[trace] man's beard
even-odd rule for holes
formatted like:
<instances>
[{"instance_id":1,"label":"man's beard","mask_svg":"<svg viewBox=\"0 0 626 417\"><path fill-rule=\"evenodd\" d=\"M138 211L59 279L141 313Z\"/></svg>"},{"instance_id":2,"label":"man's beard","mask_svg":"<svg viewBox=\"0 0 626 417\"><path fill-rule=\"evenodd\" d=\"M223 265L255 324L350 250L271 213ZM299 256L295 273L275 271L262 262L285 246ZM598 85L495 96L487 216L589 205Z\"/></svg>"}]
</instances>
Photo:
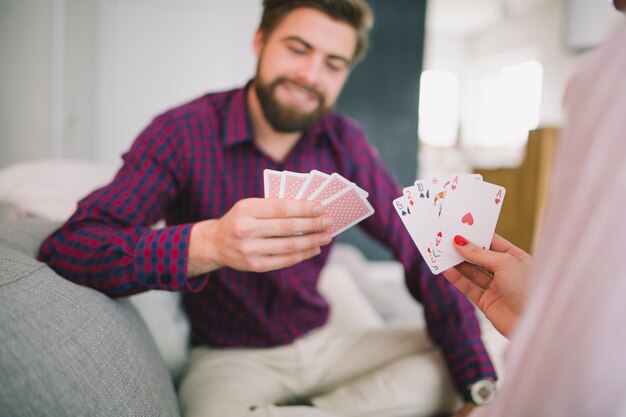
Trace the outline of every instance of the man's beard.
<instances>
[{"instance_id":1,"label":"man's beard","mask_svg":"<svg viewBox=\"0 0 626 417\"><path fill-rule=\"evenodd\" d=\"M284 77L280 77L268 84L262 83L257 73L255 81L254 87L263 112L266 118L275 131L286 133L304 131L310 127L325 114L328 109L324 106L325 100L325 96L321 93L311 88ZM309 112L302 112L293 107L286 105L280 103L276 97L276 90L281 83L290 82L316 96L318 101L318 106L313 110Z\"/></svg>"}]
</instances>

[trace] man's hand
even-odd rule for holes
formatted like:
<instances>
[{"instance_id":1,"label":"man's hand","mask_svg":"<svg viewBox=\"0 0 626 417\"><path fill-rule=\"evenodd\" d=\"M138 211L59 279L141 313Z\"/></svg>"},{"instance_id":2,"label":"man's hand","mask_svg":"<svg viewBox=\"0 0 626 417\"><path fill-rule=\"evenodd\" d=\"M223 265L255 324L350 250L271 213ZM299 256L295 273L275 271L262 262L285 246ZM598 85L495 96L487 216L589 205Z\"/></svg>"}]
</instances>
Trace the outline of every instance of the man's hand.
<instances>
[{"instance_id":1,"label":"man's hand","mask_svg":"<svg viewBox=\"0 0 626 417\"><path fill-rule=\"evenodd\" d=\"M250 198L239 201L220 219L197 222L191 230L188 269L188 277L196 276L223 267L228 267L242 271L264 272L290 266L312 257L320 253L320 247L331 242L331 233L327 231L332 224L332 219L325 215L324 207L315 202L294 200Z\"/></svg>"},{"instance_id":2,"label":"man's hand","mask_svg":"<svg viewBox=\"0 0 626 417\"><path fill-rule=\"evenodd\" d=\"M506 336L510 334L514 327L525 303L527 283L533 258L525 252L498 235L494 234L490 250L486 250L468 242L458 235L455 239L455 249L468 261L446 271L442 274L471 300L486 316L500 333Z\"/></svg>"}]
</instances>

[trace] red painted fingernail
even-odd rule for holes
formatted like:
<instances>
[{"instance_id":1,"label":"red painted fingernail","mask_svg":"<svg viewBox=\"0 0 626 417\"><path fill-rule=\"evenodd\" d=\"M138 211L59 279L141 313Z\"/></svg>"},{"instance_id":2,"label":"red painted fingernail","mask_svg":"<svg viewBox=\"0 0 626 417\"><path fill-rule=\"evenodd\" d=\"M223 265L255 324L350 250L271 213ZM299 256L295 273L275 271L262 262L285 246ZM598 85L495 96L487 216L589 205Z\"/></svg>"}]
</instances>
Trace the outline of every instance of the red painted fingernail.
<instances>
[{"instance_id":1,"label":"red painted fingernail","mask_svg":"<svg viewBox=\"0 0 626 417\"><path fill-rule=\"evenodd\" d=\"M466 246L468 242L466 239L459 235L456 235L454 239L454 241L457 245L462 246Z\"/></svg>"}]
</instances>

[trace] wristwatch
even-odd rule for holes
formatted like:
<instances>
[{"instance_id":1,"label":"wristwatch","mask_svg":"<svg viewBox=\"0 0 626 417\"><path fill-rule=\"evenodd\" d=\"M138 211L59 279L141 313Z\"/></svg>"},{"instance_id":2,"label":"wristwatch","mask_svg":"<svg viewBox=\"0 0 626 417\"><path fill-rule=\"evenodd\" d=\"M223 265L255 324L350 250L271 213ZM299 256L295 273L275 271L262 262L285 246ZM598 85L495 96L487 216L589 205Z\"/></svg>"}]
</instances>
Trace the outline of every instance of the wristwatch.
<instances>
[{"instance_id":1,"label":"wristwatch","mask_svg":"<svg viewBox=\"0 0 626 417\"><path fill-rule=\"evenodd\" d=\"M478 406L484 405L490 402L495 396L495 384L493 380L489 379L483 379L477 381L467 387L464 397L465 401L472 403Z\"/></svg>"}]
</instances>

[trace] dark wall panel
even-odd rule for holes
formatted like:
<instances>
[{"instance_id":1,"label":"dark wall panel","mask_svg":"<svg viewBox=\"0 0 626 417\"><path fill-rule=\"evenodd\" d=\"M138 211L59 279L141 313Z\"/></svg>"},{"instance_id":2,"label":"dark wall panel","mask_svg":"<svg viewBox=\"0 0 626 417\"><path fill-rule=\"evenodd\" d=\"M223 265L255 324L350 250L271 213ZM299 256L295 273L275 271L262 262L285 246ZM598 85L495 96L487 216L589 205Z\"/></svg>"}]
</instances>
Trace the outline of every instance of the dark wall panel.
<instances>
[{"instance_id":1,"label":"dark wall panel","mask_svg":"<svg viewBox=\"0 0 626 417\"><path fill-rule=\"evenodd\" d=\"M419 88L419 80L422 69L426 0L370 0L369 3L375 15L375 23L371 35L371 44L367 57L354 70L338 102L337 109L353 117L361 123L370 140L377 148L381 156L401 184L408 185L413 183L417 170L417 135ZM371 259L390 259L390 254L383 247L368 237L357 228L353 228L341 235L340 241L354 243ZM393 210L389 201L389 209Z\"/></svg>"}]
</instances>

